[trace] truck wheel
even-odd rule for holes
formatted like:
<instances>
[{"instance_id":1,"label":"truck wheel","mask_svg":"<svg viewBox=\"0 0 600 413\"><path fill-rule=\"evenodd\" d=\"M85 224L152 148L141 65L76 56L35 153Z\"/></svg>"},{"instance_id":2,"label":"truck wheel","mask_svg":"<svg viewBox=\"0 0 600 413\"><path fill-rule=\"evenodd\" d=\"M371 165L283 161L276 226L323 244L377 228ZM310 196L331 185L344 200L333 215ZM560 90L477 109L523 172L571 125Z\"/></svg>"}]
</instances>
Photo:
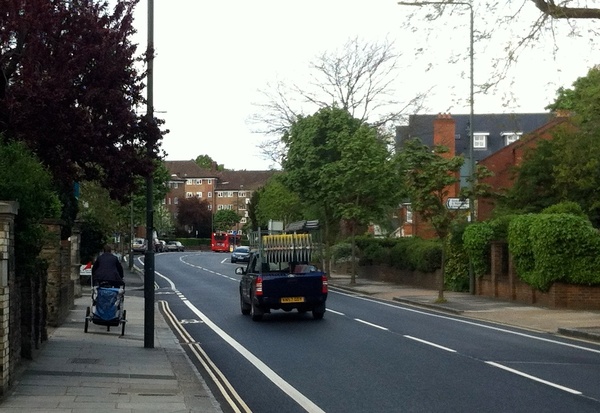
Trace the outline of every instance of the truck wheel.
<instances>
[{"instance_id":1,"label":"truck wheel","mask_svg":"<svg viewBox=\"0 0 600 413\"><path fill-rule=\"evenodd\" d=\"M323 319L326 309L325 304L323 303L313 308L312 313L313 317L315 320L319 320Z\"/></svg>"},{"instance_id":2,"label":"truck wheel","mask_svg":"<svg viewBox=\"0 0 600 413\"><path fill-rule=\"evenodd\" d=\"M241 313L244 315L249 315L251 311L251 305L245 302L243 299L242 293L240 291L240 301Z\"/></svg>"},{"instance_id":3,"label":"truck wheel","mask_svg":"<svg viewBox=\"0 0 600 413\"><path fill-rule=\"evenodd\" d=\"M264 312L257 306L254 303L253 295L252 294L251 307L250 313L253 321L259 321L263 318Z\"/></svg>"}]
</instances>

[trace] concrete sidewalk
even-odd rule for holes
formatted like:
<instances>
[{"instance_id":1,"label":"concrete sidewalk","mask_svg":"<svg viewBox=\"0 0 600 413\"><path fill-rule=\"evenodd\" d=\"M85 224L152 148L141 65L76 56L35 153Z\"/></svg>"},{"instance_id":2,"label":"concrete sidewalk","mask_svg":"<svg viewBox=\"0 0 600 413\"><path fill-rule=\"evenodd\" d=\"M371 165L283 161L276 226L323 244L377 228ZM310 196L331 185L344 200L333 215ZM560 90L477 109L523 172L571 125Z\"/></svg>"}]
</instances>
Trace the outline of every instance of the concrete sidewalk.
<instances>
[{"instance_id":1,"label":"concrete sidewalk","mask_svg":"<svg viewBox=\"0 0 600 413\"><path fill-rule=\"evenodd\" d=\"M399 285L391 283L355 278L355 284L351 284L351 276L343 274L331 274L329 282L330 287L343 289L375 298L391 300L472 318L554 334L560 334L600 342L600 311L584 311L553 309L500 300L488 297L473 295L469 293L452 292L444 291L445 303L436 303L438 296L438 291Z\"/></svg>"},{"instance_id":2,"label":"concrete sidewalk","mask_svg":"<svg viewBox=\"0 0 600 413\"><path fill-rule=\"evenodd\" d=\"M75 300L75 306L65 323L49 332L49 338L36 353L34 360L25 362L17 381L8 394L0 403L0 412L61 412L68 413L137 412L195 412L210 413L223 412L202 378L195 369L160 312L155 308L155 325L154 348L144 348L144 300L140 275L129 273L126 277L127 286L124 304L126 315L125 335L121 337L121 327L112 327L108 332L106 327L89 323L88 333L84 333L85 310L91 303L89 287L84 287L83 297Z\"/></svg>"}]
</instances>

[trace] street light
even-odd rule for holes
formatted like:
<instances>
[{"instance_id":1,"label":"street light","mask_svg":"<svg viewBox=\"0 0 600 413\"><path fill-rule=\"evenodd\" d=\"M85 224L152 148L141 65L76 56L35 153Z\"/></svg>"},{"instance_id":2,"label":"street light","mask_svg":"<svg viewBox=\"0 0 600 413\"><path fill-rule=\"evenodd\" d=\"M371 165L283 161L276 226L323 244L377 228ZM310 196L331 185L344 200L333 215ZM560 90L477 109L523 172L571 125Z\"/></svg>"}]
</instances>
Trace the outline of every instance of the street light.
<instances>
[{"instance_id":1,"label":"street light","mask_svg":"<svg viewBox=\"0 0 600 413\"><path fill-rule=\"evenodd\" d=\"M471 222L475 221L474 201L475 167L475 163L473 154L474 138L474 12L472 2L453 1L449 2L436 1L404 2L397 2L398 5L407 6L415 6L419 7L428 5L461 6L465 6L469 8L470 14L470 96L469 135L469 173L470 183L469 212ZM470 293L475 294L475 281L472 266L471 264L469 269L470 287Z\"/></svg>"},{"instance_id":2,"label":"street light","mask_svg":"<svg viewBox=\"0 0 600 413\"><path fill-rule=\"evenodd\" d=\"M153 203L153 175L151 172L146 179L146 228L147 248L144 258L144 348L154 348L154 300L155 264L153 230L153 214L154 210ZM146 54L147 60L147 117L150 125L154 123L153 102L153 71L154 49L154 0L148 0L148 23L147 50ZM153 152L152 141L148 138L147 145L147 154L150 159Z\"/></svg>"}]
</instances>

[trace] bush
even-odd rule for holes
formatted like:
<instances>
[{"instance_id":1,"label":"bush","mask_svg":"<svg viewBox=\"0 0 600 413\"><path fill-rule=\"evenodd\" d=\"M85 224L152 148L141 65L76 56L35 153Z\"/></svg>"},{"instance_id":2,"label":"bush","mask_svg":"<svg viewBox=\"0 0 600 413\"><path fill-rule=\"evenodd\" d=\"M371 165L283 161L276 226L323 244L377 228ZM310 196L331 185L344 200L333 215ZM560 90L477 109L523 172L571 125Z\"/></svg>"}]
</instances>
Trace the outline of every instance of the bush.
<instances>
[{"instance_id":1,"label":"bush","mask_svg":"<svg viewBox=\"0 0 600 413\"><path fill-rule=\"evenodd\" d=\"M527 215L517 218L511 223L509 233L509 247L513 257L519 277L532 286L542 291L547 291L554 282L558 281L575 284L600 284L600 236L588 219L568 213L550 214Z\"/></svg>"},{"instance_id":2,"label":"bush","mask_svg":"<svg viewBox=\"0 0 600 413\"><path fill-rule=\"evenodd\" d=\"M477 222L468 226L465 230L463 236L463 247L473 265L473 271L476 276L481 276L489 272L490 241L494 238L494 231L488 222Z\"/></svg>"},{"instance_id":3,"label":"bush","mask_svg":"<svg viewBox=\"0 0 600 413\"><path fill-rule=\"evenodd\" d=\"M552 205L546 208L541 212L544 214L558 214L562 213L566 214L570 214L582 217L587 218L587 216L579 204L575 202L569 201L564 201L557 204Z\"/></svg>"},{"instance_id":4,"label":"bush","mask_svg":"<svg viewBox=\"0 0 600 413\"><path fill-rule=\"evenodd\" d=\"M359 260L359 265L390 265L390 250L375 242L367 246L362 253Z\"/></svg>"},{"instance_id":5,"label":"bush","mask_svg":"<svg viewBox=\"0 0 600 413\"><path fill-rule=\"evenodd\" d=\"M345 260L351 258L352 252L352 247L351 243L347 242L343 242L337 244L332 247L332 258L336 261L341 260Z\"/></svg>"}]
</instances>

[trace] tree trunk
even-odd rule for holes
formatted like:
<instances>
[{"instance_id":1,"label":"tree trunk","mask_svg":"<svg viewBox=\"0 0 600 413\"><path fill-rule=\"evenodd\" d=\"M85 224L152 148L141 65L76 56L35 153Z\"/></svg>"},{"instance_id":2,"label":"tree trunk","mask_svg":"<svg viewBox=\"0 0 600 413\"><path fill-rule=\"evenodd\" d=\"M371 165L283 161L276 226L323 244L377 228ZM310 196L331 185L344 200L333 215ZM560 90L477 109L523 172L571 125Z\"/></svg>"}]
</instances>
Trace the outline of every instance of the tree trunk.
<instances>
[{"instance_id":1,"label":"tree trunk","mask_svg":"<svg viewBox=\"0 0 600 413\"><path fill-rule=\"evenodd\" d=\"M350 284L352 285L356 284L356 266L355 245L355 226L353 222L351 225L351 279Z\"/></svg>"}]
</instances>

